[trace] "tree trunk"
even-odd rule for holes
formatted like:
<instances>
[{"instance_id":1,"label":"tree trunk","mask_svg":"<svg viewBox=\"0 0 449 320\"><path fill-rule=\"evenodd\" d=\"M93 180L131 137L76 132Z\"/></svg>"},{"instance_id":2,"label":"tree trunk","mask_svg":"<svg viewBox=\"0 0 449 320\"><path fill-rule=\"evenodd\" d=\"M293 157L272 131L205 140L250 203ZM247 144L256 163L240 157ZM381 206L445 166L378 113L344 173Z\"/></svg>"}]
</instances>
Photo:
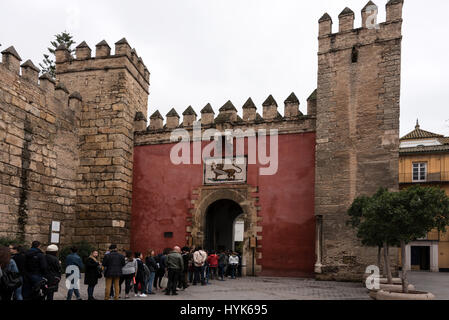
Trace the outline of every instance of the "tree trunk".
<instances>
[{"instance_id":1,"label":"tree trunk","mask_svg":"<svg viewBox=\"0 0 449 320\"><path fill-rule=\"evenodd\" d=\"M393 284L393 280L390 268L390 264L388 252L388 246L386 242L385 241L383 246L384 251L384 255L385 269L386 276L387 274L388 282L389 284Z\"/></svg>"},{"instance_id":2,"label":"tree trunk","mask_svg":"<svg viewBox=\"0 0 449 320\"><path fill-rule=\"evenodd\" d=\"M384 270L381 271L381 268L382 270L381 265L382 264L381 259L381 253L382 247L380 246L378 246L378 252L377 261L377 265L379 269L379 272L382 274L381 272L382 272L386 271Z\"/></svg>"},{"instance_id":3,"label":"tree trunk","mask_svg":"<svg viewBox=\"0 0 449 320\"><path fill-rule=\"evenodd\" d=\"M401 246L402 274L402 281L403 293L409 293L408 287L409 285L407 277L406 262L406 246L405 241L401 241Z\"/></svg>"}]
</instances>

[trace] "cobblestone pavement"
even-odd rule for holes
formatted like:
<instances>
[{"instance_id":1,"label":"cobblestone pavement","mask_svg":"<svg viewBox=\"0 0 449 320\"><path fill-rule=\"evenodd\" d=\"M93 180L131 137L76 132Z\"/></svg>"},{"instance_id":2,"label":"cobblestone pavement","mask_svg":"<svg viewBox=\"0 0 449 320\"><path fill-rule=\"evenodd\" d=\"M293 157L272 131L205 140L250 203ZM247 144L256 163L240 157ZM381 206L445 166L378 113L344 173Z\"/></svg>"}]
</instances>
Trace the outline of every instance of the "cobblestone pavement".
<instances>
[{"instance_id":1,"label":"cobblestone pavement","mask_svg":"<svg viewBox=\"0 0 449 320\"><path fill-rule=\"evenodd\" d=\"M212 281L208 286L191 286L184 291L179 291L179 296L166 296L160 290L155 294L145 298L141 297L134 297L134 294L130 294L130 300L369 300L367 290L359 283L323 282L310 279L286 278L246 277L233 280L229 278L225 281ZM94 295L96 299L104 299L104 287L105 283L104 279L100 279L99 284L96 286ZM59 291L55 295L55 299L62 300L66 298L67 290L65 286L64 276ZM87 299L87 286L81 284L81 295L83 299ZM124 294L122 290L122 299Z\"/></svg>"},{"instance_id":2,"label":"cobblestone pavement","mask_svg":"<svg viewBox=\"0 0 449 320\"><path fill-rule=\"evenodd\" d=\"M179 291L179 296L165 296L160 290L154 295L146 297L134 297L134 294L130 294L130 300L370 300L366 290L361 283L345 283L339 282L317 281L310 279L287 278L247 277L234 280L229 278L225 281L212 281L208 286L190 286L186 291ZM409 272L409 281L420 291L432 292L438 300L449 300L449 273ZM95 298L104 300L104 279L101 279L95 289ZM59 292L55 294L55 299L62 300L66 299L67 292L65 281L61 281ZM81 280L81 295L83 299L87 299L87 288Z\"/></svg>"}]
</instances>

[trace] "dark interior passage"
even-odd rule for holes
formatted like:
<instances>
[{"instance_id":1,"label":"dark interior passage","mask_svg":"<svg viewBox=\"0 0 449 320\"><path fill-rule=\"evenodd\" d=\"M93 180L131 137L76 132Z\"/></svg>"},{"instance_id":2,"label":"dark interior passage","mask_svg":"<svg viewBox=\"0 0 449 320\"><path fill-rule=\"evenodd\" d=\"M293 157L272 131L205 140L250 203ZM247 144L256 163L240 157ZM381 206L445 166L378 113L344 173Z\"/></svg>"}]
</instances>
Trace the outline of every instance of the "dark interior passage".
<instances>
[{"instance_id":1,"label":"dark interior passage","mask_svg":"<svg viewBox=\"0 0 449 320\"><path fill-rule=\"evenodd\" d=\"M411 265L416 268L419 267L419 270L425 271L429 271L430 269L430 247L426 246L412 246L411 249Z\"/></svg>"},{"instance_id":2,"label":"dark interior passage","mask_svg":"<svg viewBox=\"0 0 449 320\"><path fill-rule=\"evenodd\" d=\"M231 200L219 200L210 205L206 213L206 227L205 248L208 250L219 250L223 249L228 250L233 249L234 225L236 218L240 216L243 212L242 208L235 202Z\"/></svg>"}]
</instances>

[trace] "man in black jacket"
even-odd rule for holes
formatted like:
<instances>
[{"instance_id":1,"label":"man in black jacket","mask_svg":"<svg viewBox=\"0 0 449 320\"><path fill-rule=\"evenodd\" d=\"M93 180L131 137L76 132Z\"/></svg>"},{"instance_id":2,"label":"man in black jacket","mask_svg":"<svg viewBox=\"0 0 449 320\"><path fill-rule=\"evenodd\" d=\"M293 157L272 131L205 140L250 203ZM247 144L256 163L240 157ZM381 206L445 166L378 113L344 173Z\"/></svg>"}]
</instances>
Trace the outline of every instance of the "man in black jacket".
<instances>
[{"instance_id":1,"label":"man in black jacket","mask_svg":"<svg viewBox=\"0 0 449 320\"><path fill-rule=\"evenodd\" d=\"M189 263L192 258L192 256L190 253L190 249L189 247L186 247L182 248L182 255L184 266L183 270L179 283L180 287L185 290L188 286L187 281L188 283L188 275Z\"/></svg>"},{"instance_id":2,"label":"man in black jacket","mask_svg":"<svg viewBox=\"0 0 449 320\"><path fill-rule=\"evenodd\" d=\"M42 281L44 276L47 272L47 261L44 254L40 249L41 245L39 241L32 241L32 248L26 252L25 272L23 292L24 299L33 299L33 292L37 292L38 284Z\"/></svg>"},{"instance_id":3,"label":"man in black jacket","mask_svg":"<svg viewBox=\"0 0 449 320\"><path fill-rule=\"evenodd\" d=\"M120 278L122 274L122 269L125 264L125 257L117 252L117 246L113 244L109 247L110 253L105 255L102 265L103 265L105 269L104 274L106 283L105 292L105 300L110 300L110 293L112 284L114 284L114 300L119 300L119 291L120 293L119 284Z\"/></svg>"}]
</instances>

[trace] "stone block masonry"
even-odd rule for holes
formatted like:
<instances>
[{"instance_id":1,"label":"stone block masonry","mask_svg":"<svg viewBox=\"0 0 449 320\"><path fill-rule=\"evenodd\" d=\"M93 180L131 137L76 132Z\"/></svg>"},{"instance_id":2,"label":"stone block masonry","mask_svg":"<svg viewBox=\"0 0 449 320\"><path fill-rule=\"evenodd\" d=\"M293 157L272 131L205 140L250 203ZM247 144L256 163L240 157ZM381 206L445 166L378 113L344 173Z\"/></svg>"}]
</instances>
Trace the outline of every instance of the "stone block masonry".
<instances>
[{"instance_id":1,"label":"stone block masonry","mask_svg":"<svg viewBox=\"0 0 449 320\"><path fill-rule=\"evenodd\" d=\"M332 20L326 13L320 20L320 31L318 61L317 118L317 128L315 204L315 213L321 224L317 229L317 252L318 260L316 266L318 277L325 279L345 279L356 277L363 272L367 265L375 264L376 251L362 247L355 236L355 232L346 226L347 216L346 212L355 197L362 195L372 195L380 187L398 190L399 111L400 85L402 5L404 1L392 0L386 5L387 21L380 24L378 29L365 26L354 30L354 12L347 8L340 14L340 33L331 34Z\"/></svg>"},{"instance_id":2,"label":"stone block masonry","mask_svg":"<svg viewBox=\"0 0 449 320\"><path fill-rule=\"evenodd\" d=\"M61 242L70 242L72 236L75 216L76 183L78 160L78 145L76 119L74 108L76 101L69 97L67 90L62 84L55 85L54 80L45 75L38 80L39 70L29 60L20 66L21 58L12 46L2 52L2 62L0 66L0 237L19 238L29 243L35 239L47 244L50 240L50 226L53 219L62 222Z\"/></svg>"},{"instance_id":3,"label":"stone block masonry","mask_svg":"<svg viewBox=\"0 0 449 320\"><path fill-rule=\"evenodd\" d=\"M149 73L142 61L131 48L125 38L115 43L115 55L111 55L109 46L104 40L96 46L97 52L96 57L91 57L91 51L85 41L77 47L75 58L68 56L67 49L63 47L57 52L56 67L57 78L66 84L69 89L81 93L83 102L78 111L79 121L79 147L80 163L78 170L76 209L77 221L74 240L86 240L94 244L104 252L112 242L122 248L129 248L130 240L130 230L134 136L134 121L137 113L146 115L149 85Z\"/></svg>"}]
</instances>

